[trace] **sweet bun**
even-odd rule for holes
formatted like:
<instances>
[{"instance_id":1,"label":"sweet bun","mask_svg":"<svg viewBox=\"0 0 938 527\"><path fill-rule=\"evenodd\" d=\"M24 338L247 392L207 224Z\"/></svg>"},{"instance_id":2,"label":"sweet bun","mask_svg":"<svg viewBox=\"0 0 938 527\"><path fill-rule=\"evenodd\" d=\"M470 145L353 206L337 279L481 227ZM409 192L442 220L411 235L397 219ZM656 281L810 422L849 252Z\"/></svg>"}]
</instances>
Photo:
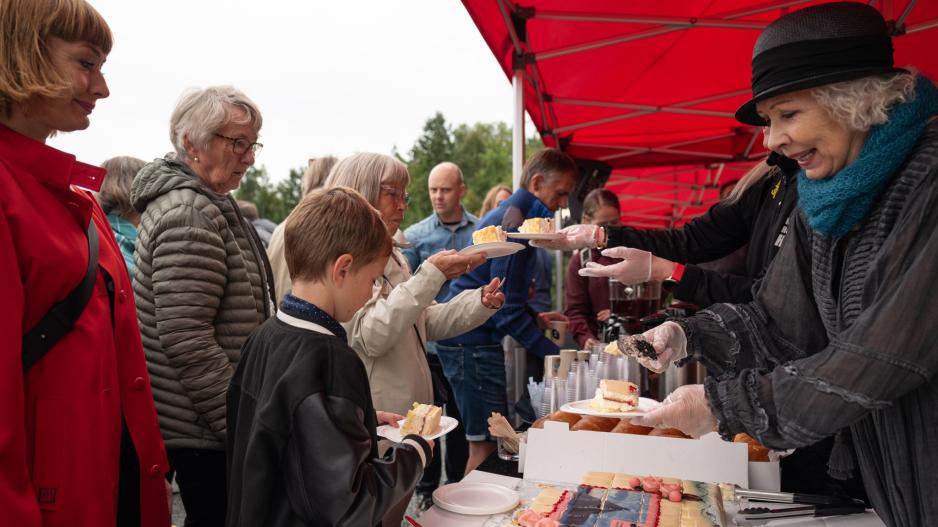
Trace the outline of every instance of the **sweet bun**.
<instances>
[{"instance_id":1,"label":"sweet bun","mask_svg":"<svg viewBox=\"0 0 938 527\"><path fill-rule=\"evenodd\" d=\"M739 433L734 437L733 442L740 443L746 443L748 446L748 456L750 462L765 462L769 461L768 455L769 449L765 447L755 439L745 433Z\"/></svg>"},{"instance_id":2,"label":"sweet bun","mask_svg":"<svg viewBox=\"0 0 938 527\"><path fill-rule=\"evenodd\" d=\"M548 416L548 420L553 421L564 422L568 423L571 427L581 420L582 416L578 414L576 414L560 411L556 411Z\"/></svg>"},{"instance_id":3,"label":"sweet bun","mask_svg":"<svg viewBox=\"0 0 938 527\"><path fill-rule=\"evenodd\" d=\"M649 436L667 437L682 438L689 439L690 437L677 429L671 428L655 428L648 433Z\"/></svg>"},{"instance_id":4,"label":"sweet bun","mask_svg":"<svg viewBox=\"0 0 938 527\"><path fill-rule=\"evenodd\" d=\"M624 418L610 431L613 433L621 433L639 435L648 435L654 428L631 424L630 419Z\"/></svg>"},{"instance_id":5,"label":"sweet bun","mask_svg":"<svg viewBox=\"0 0 938 527\"><path fill-rule=\"evenodd\" d=\"M582 415L559 411L553 413L539 419L534 422L531 428L543 428L543 423L547 421L566 422L572 428L581 419Z\"/></svg>"},{"instance_id":6,"label":"sweet bun","mask_svg":"<svg viewBox=\"0 0 938 527\"><path fill-rule=\"evenodd\" d=\"M619 419L615 418L595 416L585 416L572 426L571 430L576 431L590 431L609 432L619 423Z\"/></svg>"}]
</instances>

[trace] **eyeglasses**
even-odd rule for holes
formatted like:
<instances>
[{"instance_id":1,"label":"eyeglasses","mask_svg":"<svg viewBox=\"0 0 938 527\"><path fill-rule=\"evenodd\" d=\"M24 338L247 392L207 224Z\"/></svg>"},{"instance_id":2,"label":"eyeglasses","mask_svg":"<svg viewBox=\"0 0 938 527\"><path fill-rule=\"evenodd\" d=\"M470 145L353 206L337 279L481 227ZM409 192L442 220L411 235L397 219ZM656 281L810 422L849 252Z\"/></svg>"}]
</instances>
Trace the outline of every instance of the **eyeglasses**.
<instances>
[{"instance_id":1,"label":"eyeglasses","mask_svg":"<svg viewBox=\"0 0 938 527\"><path fill-rule=\"evenodd\" d=\"M263 148L263 144L256 142L252 143L242 138L233 138L216 133L213 135L231 142L232 149L235 154L242 155L246 153L248 149L252 149L254 154L259 154Z\"/></svg>"},{"instance_id":2,"label":"eyeglasses","mask_svg":"<svg viewBox=\"0 0 938 527\"><path fill-rule=\"evenodd\" d=\"M389 186L385 185L380 186L381 191L385 193L389 196L396 200L402 200L406 204L408 204L410 200L410 194L405 191L402 191L394 187Z\"/></svg>"}]
</instances>

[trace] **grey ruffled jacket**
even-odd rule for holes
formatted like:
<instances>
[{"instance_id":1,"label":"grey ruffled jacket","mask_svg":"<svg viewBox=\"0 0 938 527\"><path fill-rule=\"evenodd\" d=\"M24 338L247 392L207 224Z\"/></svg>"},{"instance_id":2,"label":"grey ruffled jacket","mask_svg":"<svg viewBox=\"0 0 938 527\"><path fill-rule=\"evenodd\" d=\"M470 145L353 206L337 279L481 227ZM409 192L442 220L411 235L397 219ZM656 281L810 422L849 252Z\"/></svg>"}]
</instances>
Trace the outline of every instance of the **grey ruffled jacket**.
<instances>
[{"instance_id":1,"label":"grey ruffled jacket","mask_svg":"<svg viewBox=\"0 0 938 527\"><path fill-rule=\"evenodd\" d=\"M131 195L133 205L141 214L138 236L133 284L144 349L161 429L167 447L224 450L226 435L226 391L240 356L240 348L252 331L272 314L266 256L253 228L242 216L231 195L212 192L186 165L171 159L157 159L144 167L134 179Z\"/></svg>"},{"instance_id":2,"label":"grey ruffled jacket","mask_svg":"<svg viewBox=\"0 0 938 527\"><path fill-rule=\"evenodd\" d=\"M893 178L868 217L845 238L835 239L810 230L800 209L794 213L791 238L778 253L752 303L740 305L717 304L682 323L688 336L688 353L721 375L706 382L706 393L724 438L746 431L771 448L784 449L809 445L848 427L856 457L836 449L831 459L832 474L850 472L855 458L875 510L889 526L938 525L938 310L934 305L938 294L938 123L932 121L898 174Z\"/></svg>"}]
</instances>

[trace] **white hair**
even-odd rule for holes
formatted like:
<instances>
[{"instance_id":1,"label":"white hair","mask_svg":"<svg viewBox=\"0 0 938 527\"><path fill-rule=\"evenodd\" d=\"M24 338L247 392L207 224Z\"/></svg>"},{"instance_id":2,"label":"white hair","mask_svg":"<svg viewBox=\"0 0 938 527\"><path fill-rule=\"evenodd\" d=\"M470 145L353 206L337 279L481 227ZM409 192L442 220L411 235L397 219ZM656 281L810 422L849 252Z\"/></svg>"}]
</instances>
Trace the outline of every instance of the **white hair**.
<instances>
[{"instance_id":1,"label":"white hair","mask_svg":"<svg viewBox=\"0 0 938 527\"><path fill-rule=\"evenodd\" d=\"M203 89L190 88L182 94L172 114L170 124L170 138L179 160L187 159L185 144L186 137L195 147L206 148L213 134L230 122L238 124L248 124L258 133L262 125L262 116L256 104L241 91L231 86L214 86Z\"/></svg>"},{"instance_id":2,"label":"white hair","mask_svg":"<svg viewBox=\"0 0 938 527\"><path fill-rule=\"evenodd\" d=\"M872 127L886 123L888 119L888 112L894 105L903 103L914 97L914 88L916 80L916 73L901 73L887 77L873 76L821 86L811 89L811 94L819 104L827 110L834 119L850 129L863 132L867 131Z\"/></svg>"}]
</instances>

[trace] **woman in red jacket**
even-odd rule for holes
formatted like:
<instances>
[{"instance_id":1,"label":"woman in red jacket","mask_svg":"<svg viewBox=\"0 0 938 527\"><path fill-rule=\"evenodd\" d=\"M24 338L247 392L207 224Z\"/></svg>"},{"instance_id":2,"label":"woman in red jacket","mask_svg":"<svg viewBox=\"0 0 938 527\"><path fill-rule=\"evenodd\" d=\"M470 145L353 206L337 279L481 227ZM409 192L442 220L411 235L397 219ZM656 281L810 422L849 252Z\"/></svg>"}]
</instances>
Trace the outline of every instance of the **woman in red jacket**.
<instances>
[{"instance_id":1,"label":"woman in red jacket","mask_svg":"<svg viewBox=\"0 0 938 527\"><path fill-rule=\"evenodd\" d=\"M143 356L130 280L105 215L87 190L97 190L106 172L44 144L53 133L86 129L95 103L110 94L100 70L112 45L110 29L98 13L83 0L0 0L0 275L0 430L0 523L21 527L54 526L168 526L169 522L165 473L168 469ZM72 309L74 324L57 338L54 331L30 332L54 306L80 287L89 277L83 308ZM37 360L35 349L48 348ZM42 343L55 340L51 347Z\"/></svg>"}]
</instances>

